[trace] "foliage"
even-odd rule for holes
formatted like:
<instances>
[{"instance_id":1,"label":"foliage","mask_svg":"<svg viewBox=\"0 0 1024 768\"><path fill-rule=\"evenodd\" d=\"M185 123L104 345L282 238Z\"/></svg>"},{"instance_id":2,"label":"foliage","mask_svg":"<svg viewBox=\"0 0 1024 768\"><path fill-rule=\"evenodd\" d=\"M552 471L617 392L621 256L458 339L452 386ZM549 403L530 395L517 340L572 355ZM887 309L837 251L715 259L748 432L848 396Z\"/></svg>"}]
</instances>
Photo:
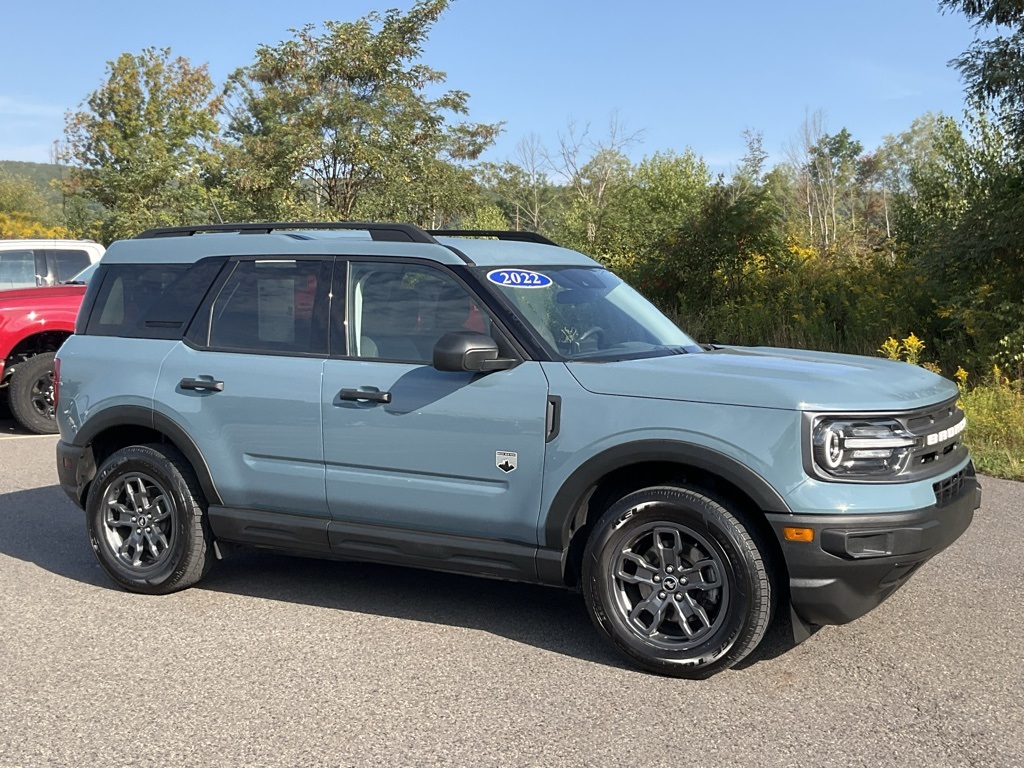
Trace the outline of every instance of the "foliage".
<instances>
[{"instance_id":1,"label":"foliage","mask_svg":"<svg viewBox=\"0 0 1024 768\"><path fill-rule=\"evenodd\" d=\"M36 163L21 161L0 161L0 179L7 178L16 178L29 183L43 198L47 206L58 207L62 204L62 196L58 186L59 182L65 177L67 170L65 166L51 163Z\"/></svg>"},{"instance_id":2,"label":"foliage","mask_svg":"<svg viewBox=\"0 0 1024 768\"><path fill-rule=\"evenodd\" d=\"M983 472L1013 479L1024 479L1024 380L1011 381L998 366L993 366L989 373L982 378L977 386L969 386L970 373L958 366L954 377L960 391L959 403L967 418L964 440L978 469ZM921 361L921 355L926 345L912 333L901 341L889 336L878 351L890 360L901 360L938 372L933 364Z\"/></svg>"},{"instance_id":3,"label":"foliage","mask_svg":"<svg viewBox=\"0 0 1024 768\"><path fill-rule=\"evenodd\" d=\"M939 0L939 6L945 10L962 12L972 23L977 35L970 48L952 62L961 73L966 83L968 93L979 106L995 108L1011 132L1024 142L1024 5L1018 0Z\"/></svg>"},{"instance_id":4,"label":"foliage","mask_svg":"<svg viewBox=\"0 0 1024 768\"><path fill-rule=\"evenodd\" d=\"M460 229L473 230L501 231L510 229L509 223L501 209L493 204L485 204L460 220L459 225Z\"/></svg>"},{"instance_id":5,"label":"foliage","mask_svg":"<svg viewBox=\"0 0 1024 768\"><path fill-rule=\"evenodd\" d=\"M232 98L221 172L242 215L274 219L401 219L428 225L441 224L453 215L474 209L472 177L460 164L474 159L492 143L501 125L448 122L449 117L467 114L468 93L452 89L433 99L426 94L445 82L444 73L418 63L424 40L450 0L420 0L404 15L396 10L370 14L354 22L327 22L321 31L309 24L277 46L260 46L253 64L236 71L229 79L227 94Z\"/></svg>"},{"instance_id":6,"label":"foliage","mask_svg":"<svg viewBox=\"0 0 1024 768\"><path fill-rule=\"evenodd\" d=\"M1024 379L1011 382L996 365L988 376L983 377L978 386L968 388L966 371L960 379L961 391L961 405L967 415L968 426L964 433L965 442L979 471L1011 479L1024 480Z\"/></svg>"},{"instance_id":7,"label":"foliage","mask_svg":"<svg viewBox=\"0 0 1024 768\"><path fill-rule=\"evenodd\" d=\"M43 223L24 214L0 212L0 239L61 238L69 237L68 229L60 226L51 226Z\"/></svg>"},{"instance_id":8,"label":"foliage","mask_svg":"<svg viewBox=\"0 0 1024 768\"><path fill-rule=\"evenodd\" d=\"M784 161L770 167L759 133L746 131L747 153L731 177L713 177L706 162L690 148L633 157L640 137L613 113L603 134L571 121L551 151L531 133L506 161L475 164L502 126L468 121L468 94L445 88L445 75L421 62L425 41L451 0L418 0L410 9L303 27L280 44L259 46L252 63L234 72L221 92L204 69L156 48L110 62L107 81L69 118L63 155L74 167L15 168L19 182L0 174L0 208L12 233L64 227L74 235L109 240L155 224L252 219L392 219L439 227L531 229L597 258L637 286L701 341L803 347L874 355L879 338L898 346L881 350L953 373L961 364L973 379L988 375L993 362L1019 380L1024 360L1024 108L1018 68L1022 8L1018 0L939 0L944 11L962 11L977 25L979 40L957 62L975 99L965 120L927 114L877 147L867 148L848 129L828 130L822 113L808 115Z\"/></svg>"},{"instance_id":9,"label":"foliage","mask_svg":"<svg viewBox=\"0 0 1024 768\"><path fill-rule=\"evenodd\" d=\"M40 237L67 237L67 229L56 224L56 212L53 206L49 204L38 185L28 178L11 174L0 168L0 238L22 239Z\"/></svg>"},{"instance_id":10,"label":"foliage","mask_svg":"<svg viewBox=\"0 0 1024 768\"><path fill-rule=\"evenodd\" d=\"M107 81L87 98L77 112L69 112L66 119L66 143L61 153L73 165L70 179L63 187L68 196L85 196L103 206L102 234L105 240L130 236L147 227L209 221L211 212L202 178L211 161L209 145L217 134L220 103L205 65L194 67L185 57L172 58L169 49L148 48L137 54L124 53L107 66Z\"/></svg>"},{"instance_id":11,"label":"foliage","mask_svg":"<svg viewBox=\"0 0 1024 768\"><path fill-rule=\"evenodd\" d=\"M896 361L901 360L913 365L921 365L921 355L926 345L912 331L909 336L901 340L890 336L878 350L888 359Z\"/></svg>"}]
</instances>

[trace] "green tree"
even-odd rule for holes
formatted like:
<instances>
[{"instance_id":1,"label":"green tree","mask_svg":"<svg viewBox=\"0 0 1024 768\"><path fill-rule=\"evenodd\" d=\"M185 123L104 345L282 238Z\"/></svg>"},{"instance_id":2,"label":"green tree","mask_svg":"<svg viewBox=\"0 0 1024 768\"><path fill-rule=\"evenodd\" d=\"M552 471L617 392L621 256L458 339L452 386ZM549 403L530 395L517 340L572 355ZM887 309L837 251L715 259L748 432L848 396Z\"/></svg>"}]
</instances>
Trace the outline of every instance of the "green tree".
<instances>
[{"instance_id":1,"label":"green tree","mask_svg":"<svg viewBox=\"0 0 1024 768\"><path fill-rule=\"evenodd\" d=\"M565 180L564 193L564 207L556 233L562 243L597 256L612 251L617 240L624 197L629 188L632 166L625 151L639 141L639 132L629 132L616 113L610 116L607 134L602 138L592 138L589 123L582 126L571 120L565 132L560 134L557 154L548 156L549 167Z\"/></svg>"},{"instance_id":2,"label":"green tree","mask_svg":"<svg viewBox=\"0 0 1024 768\"><path fill-rule=\"evenodd\" d=\"M396 10L370 14L354 22L326 22L321 30L310 24L295 32L294 37L277 45L259 47L253 63L230 76L227 92L231 104L223 173L234 194L243 200L251 215L270 218L400 218L428 225L443 224L449 217L474 209L476 188L465 163L476 159L493 141L501 125L449 121L468 112L468 94L455 89L430 97L445 81L445 74L418 62L426 37L450 0L420 0L405 15Z\"/></svg>"},{"instance_id":3,"label":"green tree","mask_svg":"<svg viewBox=\"0 0 1024 768\"><path fill-rule=\"evenodd\" d=\"M37 185L27 178L0 170L0 213L13 214L23 214L44 221L49 218L46 201Z\"/></svg>"},{"instance_id":4,"label":"green tree","mask_svg":"<svg viewBox=\"0 0 1024 768\"><path fill-rule=\"evenodd\" d=\"M478 167L478 179L489 194L493 196L506 218L516 230L523 229L540 233L550 232L557 202L558 190L548 177L548 164L545 150L535 133L519 141L512 158L501 164L483 163Z\"/></svg>"},{"instance_id":5,"label":"green tree","mask_svg":"<svg viewBox=\"0 0 1024 768\"><path fill-rule=\"evenodd\" d=\"M810 150L810 159L807 169L810 178L822 254L835 252L843 231L856 230L855 222L847 226L856 215L854 186L857 173L857 161L863 149L861 143L854 140L848 130L844 128L834 135L824 134Z\"/></svg>"},{"instance_id":6,"label":"green tree","mask_svg":"<svg viewBox=\"0 0 1024 768\"><path fill-rule=\"evenodd\" d=\"M57 218L36 183L25 177L0 170L0 238L20 239L38 237L67 237L67 229L57 223Z\"/></svg>"},{"instance_id":7,"label":"green tree","mask_svg":"<svg viewBox=\"0 0 1024 768\"><path fill-rule=\"evenodd\" d=\"M751 275L777 269L789 261L783 234L782 213L777 204L777 197L765 181L763 166L765 158L759 134L747 133L748 151L730 183L720 178L703 198L699 210L677 230L669 245L661 277L665 298L676 301L685 315L704 312L714 307L728 304L742 297Z\"/></svg>"},{"instance_id":8,"label":"green tree","mask_svg":"<svg viewBox=\"0 0 1024 768\"><path fill-rule=\"evenodd\" d=\"M646 157L632 169L611 219L617 222L615 242L608 244L605 257L610 267L627 280L639 286L647 295L671 306L674 302L674 295L663 275L663 259L670 240L679 229L696 215L710 190L711 174L705 161L688 148L681 154L666 152Z\"/></svg>"},{"instance_id":9,"label":"green tree","mask_svg":"<svg viewBox=\"0 0 1024 768\"><path fill-rule=\"evenodd\" d=\"M63 157L73 165L67 192L97 201L105 208L101 234L105 240L130 236L147 227L209 221L212 212L202 178L210 162L210 145L218 133L218 117L221 102L205 65L193 66L185 57L172 58L170 49L147 48L139 54L124 53L107 66L107 81L87 98L78 111L67 113Z\"/></svg>"},{"instance_id":10,"label":"green tree","mask_svg":"<svg viewBox=\"0 0 1024 768\"><path fill-rule=\"evenodd\" d=\"M938 0L942 10L962 13L971 21L977 35L970 48L951 62L961 73L969 95L978 105L994 107L1007 123L1009 130L1024 142L1024 5L1018 0Z\"/></svg>"}]
</instances>

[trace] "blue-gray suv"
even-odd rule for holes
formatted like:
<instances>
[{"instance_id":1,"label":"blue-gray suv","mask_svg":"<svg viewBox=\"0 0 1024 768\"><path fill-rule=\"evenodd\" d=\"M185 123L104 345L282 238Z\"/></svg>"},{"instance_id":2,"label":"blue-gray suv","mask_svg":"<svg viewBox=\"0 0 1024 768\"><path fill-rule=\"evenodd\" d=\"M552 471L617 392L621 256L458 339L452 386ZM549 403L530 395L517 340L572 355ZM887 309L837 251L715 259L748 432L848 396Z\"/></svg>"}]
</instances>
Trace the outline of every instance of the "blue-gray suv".
<instances>
[{"instance_id":1,"label":"blue-gray suv","mask_svg":"<svg viewBox=\"0 0 1024 768\"><path fill-rule=\"evenodd\" d=\"M429 232L406 224L262 224L155 229L110 246L87 290L75 331L57 355L58 472L63 489L86 513L87 531L99 562L114 581L133 592L166 593L193 585L233 545L442 570L578 589L599 632L630 661L654 672L697 679L734 665L757 646L776 613L801 637L816 625L850 622L876 606L969 526L981 492L961 436L965 423L954 384L921 368L883 360L803 351L699 345L601 264L529 232Z\"/></svg>"}]
</instances>

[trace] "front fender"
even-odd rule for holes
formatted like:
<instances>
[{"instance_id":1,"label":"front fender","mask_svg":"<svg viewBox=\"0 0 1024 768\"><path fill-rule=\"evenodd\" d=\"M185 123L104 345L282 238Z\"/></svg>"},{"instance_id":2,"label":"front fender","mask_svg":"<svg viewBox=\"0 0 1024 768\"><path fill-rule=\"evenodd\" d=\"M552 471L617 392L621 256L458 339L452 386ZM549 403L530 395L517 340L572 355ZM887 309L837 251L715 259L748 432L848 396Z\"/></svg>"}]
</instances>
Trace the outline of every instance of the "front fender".
<instances>
[{"instance_id":1,"label":"front fender","mask_svg":"<svg viewBox=\"0 0 1024 768\"><path fill-rule=\"evenodd\" d=\"M568 546L572 519L579 501L589 489L610 472L631 466L654 462L668 462L691 467L716 476L735 486L753 500L762 511L787 514L791 511L782 496L761 476L732 457L703 445L659 439L650 439L630 442L613 447L593 456L572 472L556 493L542 521L543 539L541 547L562 550Z\"/></svg>"}]
</instances>

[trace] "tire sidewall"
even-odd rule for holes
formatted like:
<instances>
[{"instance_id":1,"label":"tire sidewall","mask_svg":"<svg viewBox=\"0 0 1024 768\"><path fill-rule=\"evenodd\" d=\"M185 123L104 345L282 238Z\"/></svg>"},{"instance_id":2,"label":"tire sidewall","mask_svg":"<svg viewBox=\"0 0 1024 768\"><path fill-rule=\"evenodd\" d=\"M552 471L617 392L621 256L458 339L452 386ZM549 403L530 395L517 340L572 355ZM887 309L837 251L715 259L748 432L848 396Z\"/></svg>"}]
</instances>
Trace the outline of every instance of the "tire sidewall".
<instances>
[{"instance_id":1,"label":"tire sidewall","mask_svg":"<svg viewBox=\"0 0 1024 768\"><path fill-rule=\"evenodd\" d=\"M647 669L673 675L699 676L702 668L708 669L708 674L731 665L730 654L750 627L752 595L757 586L744 555L745 549L733 526L723 518L716 503L686 492L658 489L628 497L615 504L601 520L588 543L583 565L583 581L587 606L595 623L606 637L623 653ZM647 643L632 630L618 609L613 576L617 555L622 546L639 527L656 521L687 527L711 544L725 567L721 577L728 583L729 599L726 618L707 640L691 648L672 650Z\"/></svg>"},{"instance_id":2,"label":"tire sidewall","mask_svg":"<svg viewBox=\"0 0 1024 768\"><path fill-rule=\"evenodd\" d=\"M30 357L17 365L8 387L9 406L13 416L23 427L37 434L53 434L58 431L56 419L43 416L36 411L31 402L31 392L33 385L48 373L52 376L55 353L49 352Z\"/></svg>"},{"instance_id":3,"label":"tire sidewall","mask_svg":"<svg viewBox=\"0 0 1024 768\"><path fill-rule=\"evenodd\" d=\"M140 446L133 446L117 452L104 463L90 486L86 507L86 518L89 537L95 555L106 573L120 585L132 591L153 594L171 592L187 570L186 553L190 552L194 530L190 518L191 501L185 481L171 462L155 450ZM173 537L168 558L152 570L142 571L123 565L106 540L104 516L104 500L111 486L125 475L134 472L149 475L166 490L171 500L171 524Z\"/></svg>"}]
</instances>

